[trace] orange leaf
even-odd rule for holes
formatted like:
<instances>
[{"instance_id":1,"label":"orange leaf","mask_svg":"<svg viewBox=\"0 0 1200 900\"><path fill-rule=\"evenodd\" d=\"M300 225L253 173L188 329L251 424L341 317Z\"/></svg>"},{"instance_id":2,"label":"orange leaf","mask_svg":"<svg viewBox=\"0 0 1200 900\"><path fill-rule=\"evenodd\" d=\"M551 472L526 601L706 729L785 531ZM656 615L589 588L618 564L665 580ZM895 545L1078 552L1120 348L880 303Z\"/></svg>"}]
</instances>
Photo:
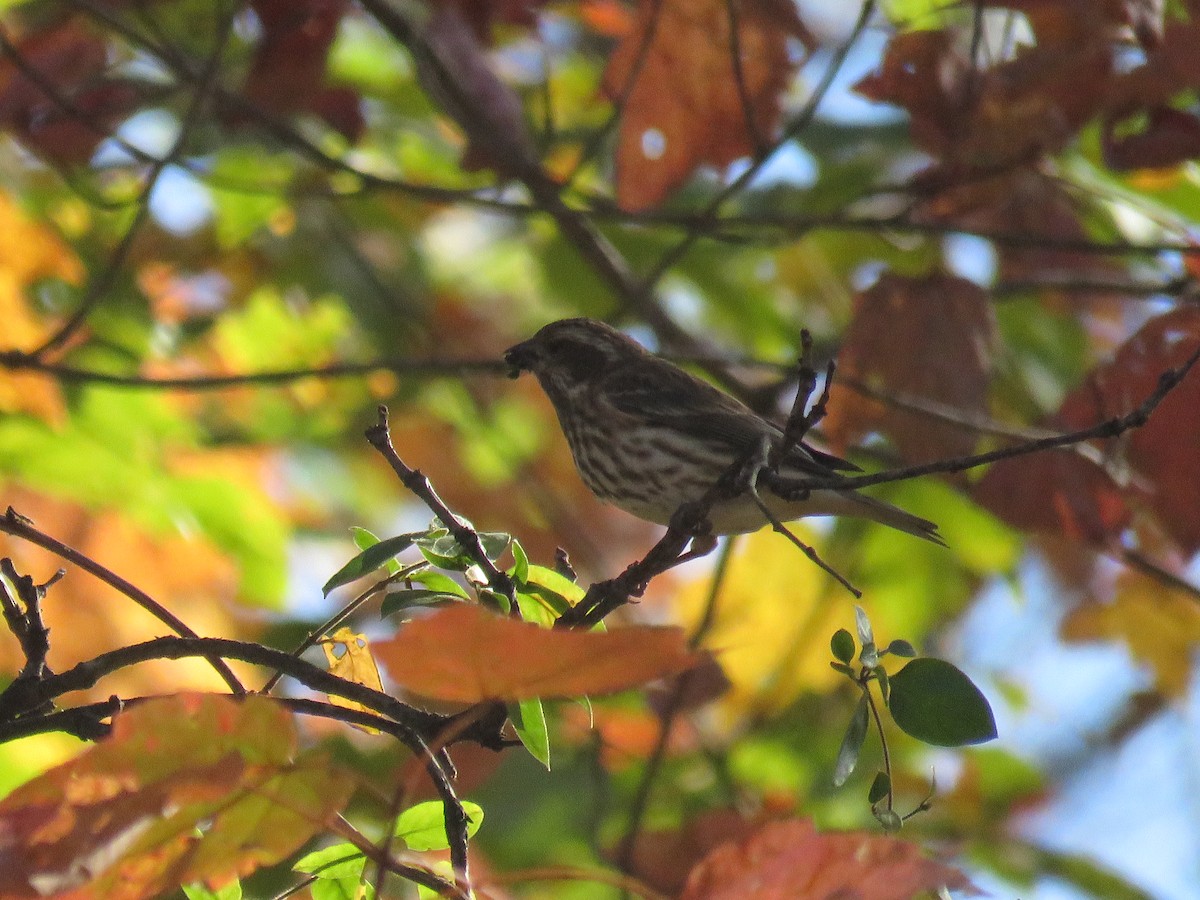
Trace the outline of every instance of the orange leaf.
<instances>
[{"instance_id":1,"label":"orange leaf","mask_svg":"<svg viewBox=\"0 0 1200 900\"><path fill-rule=\"evenodd\" d=\"M986 292L970 282L941 272L918 278L887 274L857 299L854 317L839 358L840 372L872 387L944 405L967 416L985 412L994 324ZM906 462L921 462L969 453L974 447L977 432L915 412L886 405L843 386L836 377L825 431L836 444L843 447L878 429L888 434Z\"/></svg>"},{"instance_id":2,"label":"orange leaf","mask_svg":"<svg viewBox=\"0 0 1200 900\"><path fill-rule=\"evenodd\" d=\"M632 627L606 633L550 630L492 614L476 606L458 604L405 624L394 638L372 644L376 656L390 676L406 689L433 699L470 703L493 699L509 701L535 697L562 698L617 692L683 670L701 660L687 648L680 628Z\"/></svg>"},{"instance_id":3,"label":"orange leaf","mask_svg":"<svg viewBox=\"0 0 1200 900\"><path fill-rule=\"evenodd\" d=\"M971 894L980 893L959 870L926 858L918 845L895 838L860 832L818 833L807 820L788 820L767 824L749 837L721 845L690 872L682 900L735 900L795 897L818 898L853 897L857 900L904 900L945 887Z\"/></svg>"},{"instance_id":4,"label":"orange leaf","mask_svg":"<svg viewBox=\"0 0 1200 900\"><path fill-rule=\"evenodd\" d=\"M325 758L309 756L293 761L296 739L290 717L269 700L252 697L240 702L226 696L194 694L151 700L115 717L112 736L71 761L18 788L0 803L0 896L7 898L59 897L125 900L154 896L187 883L202 880L217 884L275 862L297 849L346 803L354 783L331 767Z\"/></svg>"},{"instance_id":5,"label":"orange leaf","mask_svg":"<svg viewBox=\"0 0 1200 900\"><path fill-rule=\"evenodd\" d=\"M641 0L634 29L625 36L610 59L603 80L603 89L612 100L627 96L620 127L616 157L617 202L628 211L644 210L658 204L703 162L721 166L752 153L771 138L780 116L780 98L795 67L786 47L789 34L812 46L811 38L789 0ZM734 67L734 47L741 65ZM736 40L731 22L737 20Z\"/></svg>"}]
</instances>

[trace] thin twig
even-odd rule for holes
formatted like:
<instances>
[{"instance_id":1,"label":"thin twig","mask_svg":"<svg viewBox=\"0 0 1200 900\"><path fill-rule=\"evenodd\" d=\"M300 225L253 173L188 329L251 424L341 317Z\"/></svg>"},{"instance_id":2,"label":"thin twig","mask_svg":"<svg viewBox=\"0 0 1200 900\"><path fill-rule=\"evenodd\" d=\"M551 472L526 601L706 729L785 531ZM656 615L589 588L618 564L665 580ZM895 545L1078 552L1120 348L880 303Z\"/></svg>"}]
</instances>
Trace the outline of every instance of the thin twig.
<instances>
[{"instance_id":1,"label":"thin twig","mask_svg":"<svg viewBox=\"0 0 1200 900\"><path fill-rule=\"evenodd\" d=\"M425 504L444 525L461 548L482 571L490 589L508 601L510 611L516 609L515 589L511 579L507 574L501 571L487 555L476 531L456 516L437 495L427 478L418 470L412 469L406 465L395 450L390 437L387 407L381 405L378 409L378 422L366 431L367 440L384 457L406 488Z\"/></svg>"},{"instance_id":2,"label":"thin twig","mask_svg":"<svg viewBox=\"0 0 1200 900\"><path fill-rule=\"evenodd\" d=\"M615 854L616 865L622 872L629 872L632 866L634 849L648 808L653 785L661 768L672 731L693 677L691 670L683 672L674 682L673 688L660 715L660 725L655 744L647 759L631 805L626 828ZM718 555L700 620L688 641L689 648L694 649L698 647L715 621L715 613L721 589L727 575L736 539L732 537L726 541Z\"/></svg>"},{"instance_id":3,"label":"thin twig","mask_svg":"<svg viewBox=\"0 0 1200 900\"><path fill-rule=\"evenodd\" d=\"M30 520L9 507L0 521L0 532L7 533L41 547L86 571L121 593L178 634L188 638L198 638L197 634L180 619L142 590L93 559L37 529ZM235 695L244 695L247 691L224 661L215 655L206 658Z\"/></svg>"},{"instance_id":4,"label":"thin twig","mask_svg":"<svg viewBox=\"0 0 1200 900\"><path fill-rule=\"evenodd\" d=\"M929 474L959 472L1002 460L1078 444L1088 440L1111 438L1144 425L1153 411L1162 401L1188 374L1200 358L1200 346L1182 366L1163 373L1155 390L1137 407L1127 414L1108 419L1086 428L1033 440L1013 446L983 453L953 458L866 475L788 479L788 486L796 490L815 489L856 490L868 486L911 479Z\"/></svg>"},{"instance_id":5,"label":"thin twig","mask_svg":"<svg viewBox=\"0 0 1200 900\"><path fill-rule=\"evenodd\" d=\"M235 2L217 24L216 44L195 84L196 88L190 103L182 115L178 133L168 153L151 164L143 187L136 201L136 210L119 241L104 266L90 282L77 310L31 354L36 357L41 357L63 346L83 324L115 283L117 274L128 258L134 242L142 227L149 217L151 196L166 168L181 154L200 118L200 114L217 78L221 61L233 30L233 23L241 4Z\"/></svg>"}]
</instances>

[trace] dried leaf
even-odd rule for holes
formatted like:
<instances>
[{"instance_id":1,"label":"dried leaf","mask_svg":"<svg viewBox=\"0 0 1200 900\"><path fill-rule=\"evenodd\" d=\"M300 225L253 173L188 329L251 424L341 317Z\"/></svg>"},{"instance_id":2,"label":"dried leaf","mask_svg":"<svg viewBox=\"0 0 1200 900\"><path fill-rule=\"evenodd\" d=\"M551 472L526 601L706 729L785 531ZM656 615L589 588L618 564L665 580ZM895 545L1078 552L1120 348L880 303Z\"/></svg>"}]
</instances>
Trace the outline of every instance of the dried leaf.
<instances>
[{"instance_id":1,"label":"dried leaf","mask_svg":"<svg viewBox=\"0 0 1200 900\"><path fill-rule=\"evenodd\" d=\"M1176 541L1188 554L1200 549L1200 480L1195 477L1200 439L1200 369L1194 369L1158 406L1147 424L1123 438L1127 462L1134 469L1134 486L1148 493L1149 506ZM1200 309L1187 305L1149 321L1119 349L1112 360L1093 371L1082 386L1068 395L1059 414L1060 420L1072 427L1081 427L1132 411L1154 392L1163 373L1182 365L1200 346Z\"/></svg>"},{"instance_id":2,"label":"dried leaf","mask_svg":"<svg viewBox=\"0 0 1200 900\"><path fill-rule=\"evenodd\" d=\"M329 672L347 681L381 691L383 687L378 670L365 635L356 633L348 627L344 627L320 642L326 657ZM341 707L363 711L369 711L362 704L334 695L329 695L330 702ZM371 733L378 733L376 729L365 728L361 729ZM340 655L336 652L339 646L344 649Z\"/></svg>"}]
</instances>

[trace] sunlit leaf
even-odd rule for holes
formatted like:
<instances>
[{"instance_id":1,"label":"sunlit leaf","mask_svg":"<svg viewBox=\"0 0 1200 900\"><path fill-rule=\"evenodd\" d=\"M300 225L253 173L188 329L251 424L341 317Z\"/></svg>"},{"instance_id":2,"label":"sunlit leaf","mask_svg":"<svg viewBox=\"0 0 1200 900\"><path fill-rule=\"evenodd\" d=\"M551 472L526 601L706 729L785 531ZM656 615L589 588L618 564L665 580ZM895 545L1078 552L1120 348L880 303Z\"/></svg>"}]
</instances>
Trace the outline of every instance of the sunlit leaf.
<instances>
[{"instance_id":1,"label":"sunlit leaf","mask_svg":"<svg viewBox=\"0 0 1200 900\"><path fill-rule=\"evenodd\" d=\"M681 630L673 628L632 627L606 633L549 630L489 613L476 606L457 604L402 626L396 636L373 644L375 654L393 680L409 690L432 698L472 703L490 699L519 700L537 697L571 697L620 691L687 668L699 660L686 647Z\"/></svg>"},{"instance_id":2,"label":"sunlit leaf","mask_svg":"<svg viewBox=\"0 0 1200 900\"><path fill-rule=\"evenodd\" d=\"M0 826L10 836L6 864L0 868L0 895L31 896L87 886L92 896L129 896L153 896L186 883L222 884L280 859L297 849L346 803L354 782L319 755L295 757L296 737L289 715L267 699L200 695L181 696L147 701L116 717L112 736L75 759L20 787L0 803ZM48 833L43 827L55 819L64 825Z\"/></svg>"},{"instance_id":3,"label":"sunlit leaf","mask_svg":"<svg viewBox=\"0 0 1200 900\"><path fill-rule=\"evenodd\" d=\"M509 704L509 718L518 737L531 755L549 769L550 765L550 738L544 709L540 699L535 697Z\"/></svg>"},{"instance_id":4,"label":"sunlit leaf","mask_svg":"<svg viewBox=\"0 0 1200 900\"><path fill-rule=\"evenodd\" d=\"M445 807L439 800L420 803L405 810L397 818L394 835L403 840L410 850L427 851L447 849L449 844L445 823ZM463 800L462 805L467 818L467 836L473 836L482 824L484 813L480 805Z\"/></svg>"}]
</instances>

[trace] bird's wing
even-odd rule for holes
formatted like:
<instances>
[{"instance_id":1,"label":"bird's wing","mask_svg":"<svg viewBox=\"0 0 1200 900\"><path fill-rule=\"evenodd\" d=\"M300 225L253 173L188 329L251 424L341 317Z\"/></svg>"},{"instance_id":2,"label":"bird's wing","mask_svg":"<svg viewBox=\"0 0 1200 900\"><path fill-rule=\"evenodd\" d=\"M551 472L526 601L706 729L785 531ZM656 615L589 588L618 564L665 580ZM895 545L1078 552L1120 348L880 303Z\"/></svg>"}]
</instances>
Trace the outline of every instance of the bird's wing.
<instances>
[{"instance_id":1,"label":"bird's wing","mask_svg":"<svg viewBox=\"0 0 1200 900\"><path fill-rule=\"evenodd\" d=\"M727 446L734 455L751 452L764 435L774 442L782 437L782 431L734 398L668 362L650 357L634 366L614 371L605 377L600 387L606 402L619 412L648 419L661 426L670 428L704 442L717 442ZM798 475L828 476L835 469L855 468L853 464L800 444L790 450L782 468L785 472Z\"/></svg>"}]
</instances>

